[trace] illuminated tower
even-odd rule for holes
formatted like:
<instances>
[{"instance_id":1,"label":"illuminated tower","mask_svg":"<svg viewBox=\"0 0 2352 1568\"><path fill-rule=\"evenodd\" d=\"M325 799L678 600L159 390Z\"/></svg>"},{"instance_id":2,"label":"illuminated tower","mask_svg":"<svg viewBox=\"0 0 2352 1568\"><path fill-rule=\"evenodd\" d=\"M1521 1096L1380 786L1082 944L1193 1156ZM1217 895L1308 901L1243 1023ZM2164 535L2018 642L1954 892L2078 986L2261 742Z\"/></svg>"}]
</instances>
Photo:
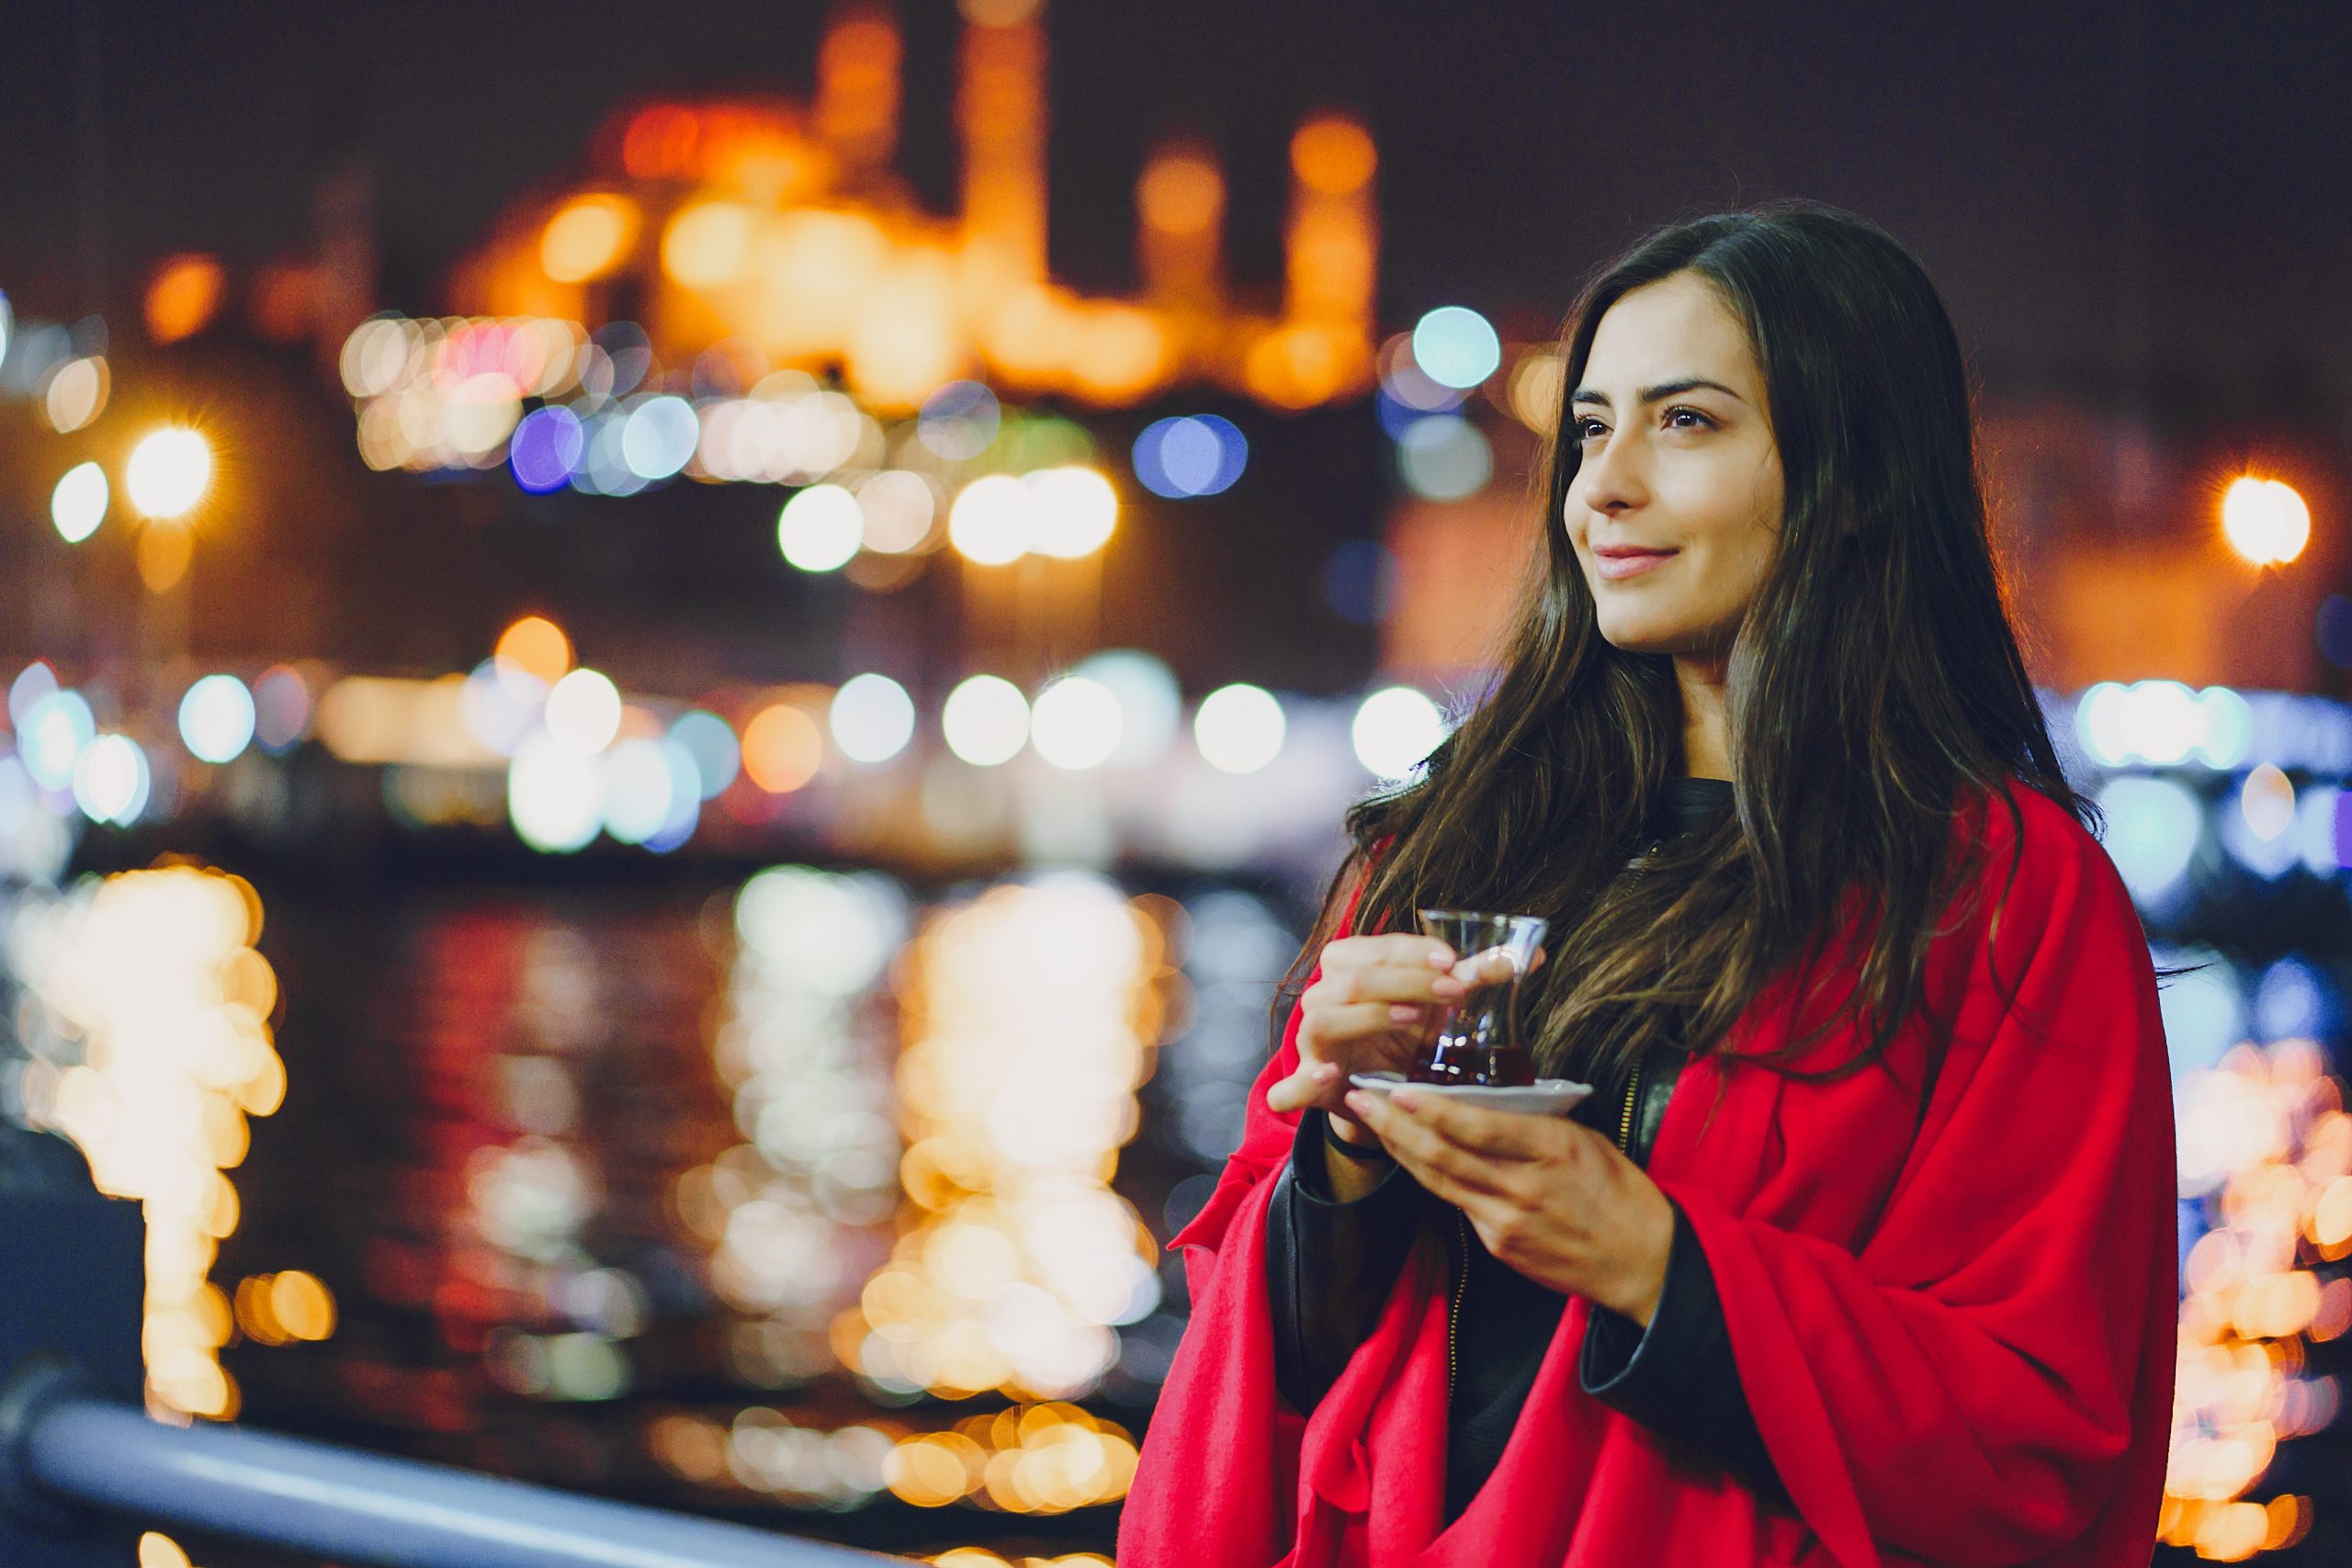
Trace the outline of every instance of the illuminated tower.
<instances>
[{"instance_id":1,"label":"illuminated tower","mask_svg":"<svg viewBox=\"0 0 2352 1568\"><path fill-rule=\"evenodd\" d=\"M1198 358L1212 341L1225 309L1222 240L1227 186L1212 152L1196 142L1179 141L1160 144L1150 155L1137 182L1138 259L1148 301L1174 324L1190 357Z\"/></svg>"},{"instance_id":2,"label":"illuminated tower","mask_svg":"<svg viewBox=\"0 0 2352 1568\"><path fill-rule=\"evenodd\" d=\"M897 20L889 9L870 0L854 0L838 10L820 48L813 119L818 137L833 152L843 173L853 179L884 169L894 154L901 97L900 73L901 40Z\"/></svg>"},{"instance_id":3,"label":"illuminated tower","mask_svg":"<svg viewBox=\"0 0 2352 1568\"><path fill-rule=\"evenodd\" d=\"M1046 40L1039 17L1043 0L961 0L967 24L961 44L961 82L956 109L965 148L964 215L967 259L989 285L1005 289L1042 284L1046 277Z\"/></svg>"},{"instance_id":4,"label":"illuminated tower","mask_svg":"<svg viewBox=\"0 0 2352 1568\"><path fill-rule=\"evenodd\" d=\"M1291 159L1294 179L1286 240L1285 312L1291 321L1347 328L1365 336L1372 332L1377 233L1372 183L1377 162L1373 139L1360 123L1339 115L1323 115L1306 121L1292 139Z\"/></svg>"}]
</instances>

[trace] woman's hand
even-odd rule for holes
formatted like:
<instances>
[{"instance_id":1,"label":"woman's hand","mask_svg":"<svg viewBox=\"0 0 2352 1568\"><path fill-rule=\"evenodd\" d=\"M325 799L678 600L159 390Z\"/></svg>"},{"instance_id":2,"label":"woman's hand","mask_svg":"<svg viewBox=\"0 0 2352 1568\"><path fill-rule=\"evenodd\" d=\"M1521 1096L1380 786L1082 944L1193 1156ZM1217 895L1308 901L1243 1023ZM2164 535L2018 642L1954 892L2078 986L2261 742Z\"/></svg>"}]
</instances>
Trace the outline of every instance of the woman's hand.
<instances>
[{"instance_id":1,"label":"woman's hand","mask_svg":"<svg viewBox=\"0 0 2352 1568\"><path fill-rule=\"evenodd\" d=\"M1432 1010L1458 1002L1470 987L1510 977L1513 960L1498 948L1459 959L1450 947L1427 937L1387 934L1340 938L1326 945L1321 955L1321 977L1300 997L1301 1021L1295 1040L1300 1063L1295 1072L1269 1089L1266 1104L1278 1114L1317 1105L1335 1117L1335 1132L1354 1141L1366 1141L1339 1111L1351 1074L1381 1070L1408 1071L1422 1048ZM1544 953L1538 948L1529 972L1540 966Z\"/></svg>"},{"instance_id":2,"label":"woman's hand","mask_svg":"<svg viewBox=\"0 0 2352 1568\"><path fill-rule=\"evenodd\" d=\"M1647 1326L1662 1292L1674 1231L1673 1206L1653 1181L1604 1135L1567 1118L1493 1111L1438 1095L1354 1090L1343 1101L1424 1189L1460 1208L1493 1256L1527 1277L1562 1293L1579 1295Z\"/></svg>"}]
</instances>

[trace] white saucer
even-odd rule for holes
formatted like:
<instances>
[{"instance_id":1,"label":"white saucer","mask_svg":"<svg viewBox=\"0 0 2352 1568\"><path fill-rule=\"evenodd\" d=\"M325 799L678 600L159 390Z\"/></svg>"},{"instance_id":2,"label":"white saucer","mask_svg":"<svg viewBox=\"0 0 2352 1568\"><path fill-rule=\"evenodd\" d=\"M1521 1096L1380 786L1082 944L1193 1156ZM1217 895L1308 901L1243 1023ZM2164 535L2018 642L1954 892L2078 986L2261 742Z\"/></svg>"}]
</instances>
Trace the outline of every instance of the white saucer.
<instances>
[{"instance_id":1,"label":"white saucer","mask_svg":"<svg viewBox=\"0 0 2352 1568\"><path fill-rule=\"evenodd\" d=\"M1351 1084L1363 1089L1387 1092L1405 1087L1430 1095L1462 1099L1470 1103L1495 1110L1528 1114L1565 1114L1595 1091L1592 1085L1561 1078L1542 1078L1529 1088L1466 1085L1436 1085L1416 1082L1391 1071L1351 1075Z\"/></svg>"}]
</instances>

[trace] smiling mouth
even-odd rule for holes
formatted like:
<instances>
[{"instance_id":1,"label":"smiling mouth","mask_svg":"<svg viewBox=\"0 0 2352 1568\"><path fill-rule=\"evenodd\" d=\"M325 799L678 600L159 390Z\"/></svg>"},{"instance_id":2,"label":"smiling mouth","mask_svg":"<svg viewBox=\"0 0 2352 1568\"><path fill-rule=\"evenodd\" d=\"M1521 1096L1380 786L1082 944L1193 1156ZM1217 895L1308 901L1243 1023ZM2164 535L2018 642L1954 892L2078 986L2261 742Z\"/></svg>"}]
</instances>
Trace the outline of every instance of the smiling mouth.
<instances>
[{"instance_id":1,"label":"smiling mouth","mask_svg":"<svg viewBox=\"0 0 2352 1568\"><path fill-rule=\"evenodd\" d=\"M1635 550L1620 548L1595 552L1596 572L1604 581L1613 581L1636 576L1655 569L1679 552L1673 550Z\"/></svg>"}]
</instances>

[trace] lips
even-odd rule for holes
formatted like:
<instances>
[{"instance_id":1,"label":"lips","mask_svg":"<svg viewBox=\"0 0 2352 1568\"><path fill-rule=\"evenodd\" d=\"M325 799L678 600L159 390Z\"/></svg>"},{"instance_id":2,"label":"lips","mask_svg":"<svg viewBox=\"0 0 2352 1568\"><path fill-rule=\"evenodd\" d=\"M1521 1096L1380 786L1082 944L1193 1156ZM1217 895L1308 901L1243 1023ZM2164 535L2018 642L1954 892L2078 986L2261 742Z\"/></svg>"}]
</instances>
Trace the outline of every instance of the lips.
<instances>
[{"instance_id":1,"label":"lips","mask_svg":"<svg viewBox=\"0 0 2352 1568\"><path fill-rule=\"evenodd\" d=\"M1670 549L1649 549L1620 546L1597 547L1594 551L1597 574L1604 580L1612 581L1633 577L1655 569L1679 552Z\"/></svg>"}]
</instances>

